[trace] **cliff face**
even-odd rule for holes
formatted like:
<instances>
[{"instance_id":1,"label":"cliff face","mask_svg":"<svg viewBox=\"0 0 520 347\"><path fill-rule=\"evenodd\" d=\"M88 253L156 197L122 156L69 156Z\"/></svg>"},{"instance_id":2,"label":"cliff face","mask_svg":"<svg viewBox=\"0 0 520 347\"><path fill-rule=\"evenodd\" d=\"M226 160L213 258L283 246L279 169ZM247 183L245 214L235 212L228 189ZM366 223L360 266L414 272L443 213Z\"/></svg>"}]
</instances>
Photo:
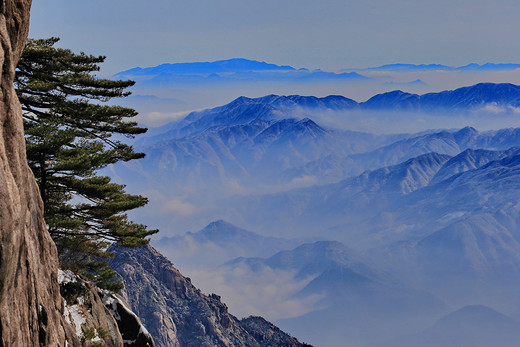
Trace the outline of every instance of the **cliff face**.
<instances>
[{"instance_id":1,"label":"cliff face","mask_svg":"<svg viewBox=\"0 0 520 347\"><path fill-rule=\"evenodd\" d=\"M0 5L0 121L2 125L0 136L0 346L64 346L67 338L70 346L80 343L63 317L63 301L60 295L57 278L58 260L55 247L45 227L42 204L34 178L27 164L21 110L13 85L15 67L21 55L29 29L29 12L32 0L1 0Z\"/></svg>"},{"instance_id":2,"label":"cliff face","mask_svg":"<svg viewBox=\"0 0 520 347\"><path fill-rule=\"evenodd\" d=\"M99 288L75 275L70 271L59 271L58 275L61 294L65 301L65 308L64 313L66 321L74 328L76 335L81 337L81 341L84 346L90 346L94 343L101 343L104 347L153 347L155 343L137 316L128 308L128 304L118 295Z\"/></svg>"},{"instance_id":3,"label":"cliff face","mask_svg":"<svg viewBox=\"0 0 520 347\"><path fill-rule=\"evenodd\" d=\"M122 294L142 320L154 338L156 346L179 347L242 346L246 347L275 346L284 346L289 347L306 346L283 332L270 323L258 317L251 317L241 321L229 313L226 305L220 301L220 296L213 294L206 296L192 284L189 278L183 276L168 260L149 245L136 249L125 248L114 245L109 248L116 256L108 261L118 273L126 286Z\"/></svg>"}]
</instances>

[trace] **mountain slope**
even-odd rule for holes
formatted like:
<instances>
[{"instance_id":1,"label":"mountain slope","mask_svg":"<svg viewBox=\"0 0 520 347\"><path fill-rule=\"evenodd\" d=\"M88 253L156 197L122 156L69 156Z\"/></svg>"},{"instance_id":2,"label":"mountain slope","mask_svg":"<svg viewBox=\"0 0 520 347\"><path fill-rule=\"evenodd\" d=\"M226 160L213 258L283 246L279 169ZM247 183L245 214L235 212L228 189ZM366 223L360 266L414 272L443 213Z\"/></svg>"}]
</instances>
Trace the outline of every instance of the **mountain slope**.
<instances>
[{"instance_id":1,"label":"mountain slope","mask_svg":"<svg viewBox=\"0 0 520 347\"><path fill-rule=\"evenodd\" d=\"M430 112L434 111L455 110L464 110L468 111L483 108L487 105L510 107L517 108L520 104L520 86L504 83L500 84L488 83L480 83L472 86L459 88L455 90L446 91L421 95L407 93L400 91L394 91L377 95L360 104L361 109L372 110L418 111Z\"/></svg>"},{"instance_id":2,"label":"mountain slope","mask_svg":"<svg viewBox=\"0 0 520 347\"><path fill-rule=\"evenodd\" d=\"M479 132L470 126L456 131L439 131L422 134L397 137L390 144L381 146L374 150L357 153L342 157L335 154L328 155L299 167L288 169L283 174L285 179L289 181L304 174L309 176L320 177L326 183L336 182L350 176L358 175L366 170L372 170L382 167L393 165L421 155L433 152L454 156L468 149L501 151L520 145L520 128L511 128L492 131Z\"/></svg>"},{"instance_id":3,"label":"mountain slope","mask_svg":"<svg viewBox=\"0 0 520 347\"><path fill-rule=\"evenodd\" d=\"M461 218L466 218L473 214L490 213L505 213L499 209L507 209L513 216L517 215L514 199L517 190L516 161L518 149L503 151L468 151L454 157L432 153L409 160L401 164L367 172L339 183L294 190L283 193L234 199L229 203L245 221L245 225L256 225L257 230L269 230L282 223L287 235L314 235L318 233L327 237L347 241L357 247L368 248L400 241L413 241L435 230L441 229ZM505 225L509 229L516 223L497 216ZM472 164L468 166L468 157L471 153ZM489 210L482 210L483 206L488 206ZM255 211L254 215L247 211Z\"/></svg>"},{"instance_id":4,"label":"mountain slope","mask_svg":"<svg viewBox=\"0 0 520 347\"><path fill-rule=\"evenodd\" d=\"M116 255L108 262L118 273L126 286L122 294L140 317L154 338L157 346L172 346L176 347L193 346L252 346L272 346L272 341L283 341L283 346L305 346L262 319L255 319L253 324L249 318L242 322L228 312L225 304L221 303L219 295L213 294L206 296L191 284L190 279L180 274L167 259L148 245L137 249L123 248L113 244L109 249Z\"/></svg>"}]
</instances>

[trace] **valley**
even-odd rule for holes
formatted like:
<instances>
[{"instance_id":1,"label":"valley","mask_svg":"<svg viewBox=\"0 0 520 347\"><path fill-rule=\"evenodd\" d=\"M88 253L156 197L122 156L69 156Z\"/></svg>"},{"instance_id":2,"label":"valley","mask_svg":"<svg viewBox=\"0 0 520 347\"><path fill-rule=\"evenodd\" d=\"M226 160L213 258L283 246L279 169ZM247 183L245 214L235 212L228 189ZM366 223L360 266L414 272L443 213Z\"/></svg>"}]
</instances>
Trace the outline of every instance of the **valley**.
<instances>
[{"instance_id":1,"label":"valley","mask_svg":"<svg viewBox=\"0 0 520 347\"><path fill-rule=\"evenodd\" d=\"M168 257L205 292L218 292L235 315L262 315L299 339L317 346L337 346L348 339L355 346L390 346L429 335L433 347L445 340L432 331L453 312L480 304L484 314L503 315L513 323L520 313L516 290L520 284L519 184L520 128L489 128L489 117L512 117L520 102L520 86L485 83L453 90L421 95L393 92L377 95L362 103L340 96L317 97L269 95L257 98L241 97L223 106L192 112L182 120L162 125L136 141L134 147L148 155L138 163L119 164L111 168L111 176L127 183L134 191L151 196L151 204L132 215L136 220L162 229L152 245ZM396 132L397 122L389 133L351 131L346 126L353 113L370 117L392 113L406 119L426 117L472 119L475 126L439 129L425 127L418 132ZM500 339L500 333L490 329L491 339ZM490 105L503 111L499 114L489 112ZM478 131L478 123L487 117L484 127ZM334 127L339 119L344 126Z\"/></svg>"}]
</instances>

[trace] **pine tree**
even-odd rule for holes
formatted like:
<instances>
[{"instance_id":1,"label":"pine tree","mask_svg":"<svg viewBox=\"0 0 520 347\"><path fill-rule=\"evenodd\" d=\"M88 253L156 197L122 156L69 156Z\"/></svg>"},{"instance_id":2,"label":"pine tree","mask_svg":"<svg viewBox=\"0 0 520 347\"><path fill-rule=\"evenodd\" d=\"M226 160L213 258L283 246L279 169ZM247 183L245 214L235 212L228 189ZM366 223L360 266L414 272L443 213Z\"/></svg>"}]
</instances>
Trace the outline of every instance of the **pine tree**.
<instances>
[{"instance_id":1,"label":"pine tree","mask_svg":"<svg viewBox=\"0 0 520 347\"><path fill-rule=\"evenodd\" d=\"M142 158L145 154L134 152L132 147L115 138L131 137L147 131L128 119L138 115L134 109L105 104L110 99L129 95L126 89L135 83L131 81L122 81L96 78L95 73L106 57L74 53L69 50L54 47L58 38L38 39L29 39L17 68L15 87L24 112L24 126L26 134L28 162L36 177L45 209L45 218L49 231L57 246L62 267L70 269L114 290L120 289L120 283L111 281L116 274L102 260L112 255L105 251L110 242L115 241L125 246L136 247L148 242L146 237L158 231L149 230L143 225L129 221L125 212L145 205L148 201L144 196L126 194L125 186L113 183L109 177L98 175L99 170L112 163Z\"/></svg>"}]
</instances>

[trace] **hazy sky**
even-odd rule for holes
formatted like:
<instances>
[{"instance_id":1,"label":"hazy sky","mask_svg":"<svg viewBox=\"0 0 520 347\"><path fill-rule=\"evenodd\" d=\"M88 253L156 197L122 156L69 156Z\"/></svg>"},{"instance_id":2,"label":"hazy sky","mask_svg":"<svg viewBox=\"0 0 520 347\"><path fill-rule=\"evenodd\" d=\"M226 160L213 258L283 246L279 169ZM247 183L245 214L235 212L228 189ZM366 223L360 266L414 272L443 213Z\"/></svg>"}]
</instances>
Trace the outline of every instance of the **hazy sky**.
<instances>
[{"instance_id":1,"label":"hazy sky","mask_svg":"<svg viewBox=\"0 0 520 347\"><path fill-rule=\"evenodd\" d=\"M35 38L58 36L62 38L61 46L80 51L108 56L104 73L112 73L137 66L152 66L167 62L209 61L240 57L300 67L331 69L373 66L396 62L417 63L438 63L450 65L462 65L472 62L520 62L520 47L518 43L520 4L519 0L427 0L192 0L33 0L32 19L30 36Z\"/></svg>"}]
</instances>

